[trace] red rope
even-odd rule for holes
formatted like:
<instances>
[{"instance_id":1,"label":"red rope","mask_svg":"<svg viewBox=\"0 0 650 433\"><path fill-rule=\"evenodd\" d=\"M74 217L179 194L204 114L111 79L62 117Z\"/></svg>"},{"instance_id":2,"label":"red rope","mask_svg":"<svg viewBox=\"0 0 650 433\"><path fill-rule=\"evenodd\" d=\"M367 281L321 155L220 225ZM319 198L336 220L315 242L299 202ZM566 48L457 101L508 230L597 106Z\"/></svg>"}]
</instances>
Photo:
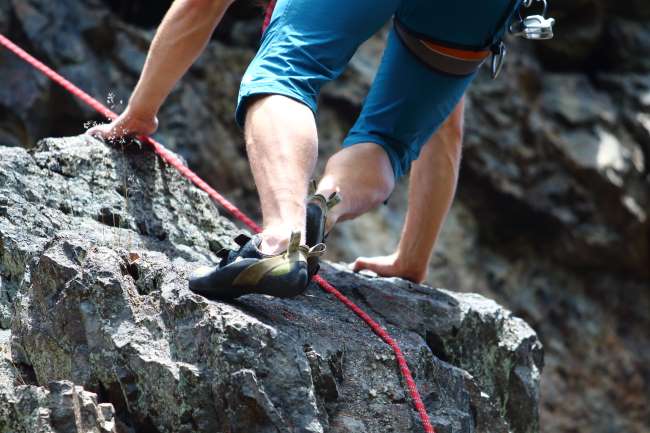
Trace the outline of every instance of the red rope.
<instances>
[{"instance_id":1,"label":"red rope","mask_svg":"<svg viewBox=\"0 0 650 433\"><path fill-rule=\"evenodd\" d=\"M405 357L401 349L398 344L382 326L373 319L365 312L339 291L330 283L319 275L315 275L314 279L321 287L325 291L335 297L365 322L379 338L380 338L392 349L394 353L403 378L405 381L414 406L417 411L424 429L425 433L435 433L435 429L433 428L424 404L411 373Z\"/></svg>"},{"instance_id":2,"label":"red rope","mask_svg":"<svg viewBox=\"0 0 650 433\"><path fill-rule=\"evenodd\" d=\"M276 3L276 0L269 0L269 2L266 8L265 13L264 20L262 26L262 31L261 29L262 34L265 32L270 23Z\"/></svg>"},{"instance_id":3,"label":"red rope","mask_svg":"<svg viewBox=\"0 0 650 433\"><path fill-rule=\"evenodd\" d=\"M395 355L399 368L408 388L414 406L418 413L424 429L425 433L435 433L403 353L397 343L384 328L348 298L340 292L325 279L317 275L314 279L326 293L330 293L364 321L378 337L391 347ZM247 226L254 232L260 232L261 228L252 220L199 177L161 144L149 137L138 137L152 147L155 153L189 180L206 193L233 216ZM69 81L22 49L0 33L0 45L2 45L85 103L110 120L115 119L118 115ZM275 0L271 0L265 19L265 25L267 25L273 10L271 4L275 5Z\"/></svg>"}]
</instances>

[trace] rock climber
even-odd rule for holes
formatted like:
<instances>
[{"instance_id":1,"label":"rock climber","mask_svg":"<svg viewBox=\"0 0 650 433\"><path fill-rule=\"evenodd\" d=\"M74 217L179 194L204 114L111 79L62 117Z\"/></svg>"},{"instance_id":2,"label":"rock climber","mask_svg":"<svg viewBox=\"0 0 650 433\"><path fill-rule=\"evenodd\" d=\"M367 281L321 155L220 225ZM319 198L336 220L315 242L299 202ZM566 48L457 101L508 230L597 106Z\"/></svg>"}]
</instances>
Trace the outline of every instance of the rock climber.
<instances>
[{"instance_id":1,"label":"rock climber","mask_svg":"<svg viewBox=\"0 0 650 433\"><path fill-rule=\"evenodd\" d=\"M407 215L397 251L389 256L356 259L355 270L369 269L385 276L397 276L417 282L424 281L435 240L452 201L457 181L463 125L463 94L476 75L478 67L493 54L498 61L503 49L501 38L522 0L477 0L455 1L429 0L278 0L258 51L242 78L235 116L244 133L247 153L259 196L263 219L262 232L252 237L242 235L235 239L238 250L221 250L217 266L199 269L190 277L189 288L209 298L231 298L252 292L284 297L300 295L318 269L318 256L323 253L325 236L337 222L352 219L382 204L390 195L397 180L411 171ZM175 0L154 36L141 76L123 113L111 123L94 127L88 132L101 138L152 134L157 128L157 112L175 84L197 58L233 0ZM316 120L317 101L321 85L338 77L360 44L376 33L391 17L393 21L381 63L358 118L339 149L327 162L325 171L313 194L308 193L318 153Z\"/></svg>"}]
</instances>

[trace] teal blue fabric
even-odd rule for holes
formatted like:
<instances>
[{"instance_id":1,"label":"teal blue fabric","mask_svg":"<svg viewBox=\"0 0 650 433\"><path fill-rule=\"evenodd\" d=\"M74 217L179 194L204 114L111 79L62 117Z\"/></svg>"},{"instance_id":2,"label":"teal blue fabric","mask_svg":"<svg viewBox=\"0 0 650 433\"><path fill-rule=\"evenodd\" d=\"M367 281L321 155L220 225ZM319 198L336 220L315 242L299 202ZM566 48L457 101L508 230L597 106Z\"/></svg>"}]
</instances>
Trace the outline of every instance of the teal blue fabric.
<instances>
[{"instance_id":1,"label":"teal blue fabric","mask_svg":"<svg viewBox=\"0 0 650 433\"><path fill-rule=\"evenodd\" d=\"M339 76L358 47L394 16L411 30L438 41L443 41L453 46L482 49L501 33L519 1L501 0L278 0L269 26L263 36L260 48L242 78L236 114L237 123L243 128L247 103L252 96L267 94L279 94L298 100L316 113L318 95L323 84ZM374 142L386 150L397 178L407 173L413 160L417 159L422 146L449 115L474 77L455 77L435 72L425 66L405 48L393 30L389 35L385 51L375 79L365 101L360 115L343 144L347 146L362 142Z\"/></svg>"}]
</instances>

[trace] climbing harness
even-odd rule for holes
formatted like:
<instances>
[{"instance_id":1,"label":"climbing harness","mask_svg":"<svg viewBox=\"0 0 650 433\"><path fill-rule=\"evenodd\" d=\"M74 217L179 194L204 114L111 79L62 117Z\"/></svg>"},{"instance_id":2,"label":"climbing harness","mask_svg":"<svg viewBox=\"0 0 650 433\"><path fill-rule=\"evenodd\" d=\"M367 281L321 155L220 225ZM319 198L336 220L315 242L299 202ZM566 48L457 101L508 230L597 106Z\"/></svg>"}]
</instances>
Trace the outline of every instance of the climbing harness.
<instances>
[{"instance_id":1,"label":"climbing harness","mask_svg":"<svg viewBox=\"0 0 650 433\"><path fill-rule=\"evenodd\" d=\"M467 76L472 74L478 70L491 53L489 46L487 49L471 50L454 48L421 36L408 29L398 19L394 19L394 27L399 38L412 54L427 66L436 71L456 76Z\"/></svg>"},{"instance_id":2,"label":"climbing harness","mask_svg":"<svg viewBox=\"0 0 650 433\"><path fill-rule=\"evenodd\" d=\"M316 275L313 279L323 290L336 298L368 325L375 334L391 348L395 356L400 372L408 390L414 407L418 414L425 433L435 433L427 412L405 357L399 345L383 327L321 276ZM140 136L140 140L151 147L154 152L164 161L174 168L183 176L209 195L213 200L219 204L235 218L247 226L255 233L259 233L261 229L256 223L220 194L186 166L160 143L147 136ZM115 119L118 115L43 63L38 60L0 33L0 44L56 83L109 120ZM270 19L275 1L272 0L267 9L267 15Z\"/></svg>"},{"instance_id":3,"label":"climbing harness","mask_svg":"<svg viewBox=\"0 0 650 433\"><path fill-rule=\"evenodd\" d=\"M396 33L402 42L412 54L432 70L450 75L463 77L471 75L477 71L491 55L491 73L493 80L498 77L502 69L507 52L507 49L502 37L504 32L503 28L513 15L505 14L498 26L494 40L487 42L485 46L472 49L454 47L450 44L432 40L428 37L417 33L409 29L397 19L393 19ZM509 32L516 36L531 40L544 40L553 38L553 26L556 21L552 18L546 18L548 7L547 0L524 0L518 9L519 18L508 27ZM528 9L538 2L544 3L542 14L535 14L523 16L523 9ZM516 2L512 2L514 7Z\"/></svg>"}]
</instances>

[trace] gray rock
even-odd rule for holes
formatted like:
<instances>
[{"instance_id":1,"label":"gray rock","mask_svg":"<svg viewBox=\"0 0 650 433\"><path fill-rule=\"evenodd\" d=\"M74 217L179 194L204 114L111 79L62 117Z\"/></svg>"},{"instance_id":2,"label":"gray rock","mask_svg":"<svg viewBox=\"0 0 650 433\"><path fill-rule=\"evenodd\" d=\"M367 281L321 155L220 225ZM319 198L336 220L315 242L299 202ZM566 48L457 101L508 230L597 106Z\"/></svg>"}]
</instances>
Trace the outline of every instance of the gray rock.
<instances>
[{"instance_id":1,"label":"gray rock","mask_svg":"<svg viewBox=\"0 0 650 433\"><path fill-rule=\"evenodd\" d=\"M19 148L0 147L0 194L6 198L6 212L0 216L0 254L3 276L18 288L13 298L12 351L13 361L34 370L35 385L50 384L48 393L40 388L14 388L18 399L38 394L38 406L51 408L41 414L65 432L73 431L77 406L96 414L97 401L115 406L117 422L136 431L179 432L233 431L340 432L350 431L387 432L421 431L391 350L342 304L313 285L304 296L289 300L250 295L230 304L209 301L187 290L187 273L196 265L217 260L214 253L237 229L218 213L205 194L189 186L176 172L162 165L152 153L135 145L113 148L87 136L42 140L31 153ZM537 412L541 346L531 328L494 303L479 296L461 295L395 280L369 279L325 264L324 274L347 296L371 312L402 345L433 421L441 432L529 432L538 430ZM79 391L73 384L97 393L96 401Z\"/></svg>"},{"instance_id":2,"label":"gray rock","mask_svg":"<svg viewBox=\"0 0 650 433\"><path fill-rule=\"evenodd\" d=\"M16 391L15 401L0 401L1 411L6 412L6 418L0 422L0 430L18 433L61 433L65 432L86 433L117 433L113 406L109 403L98 403L96 394L85 391L82 387L73 385L70 381L55 381L48 384L47 388L29 385L17 386Z\"/></svg>"},{"instance_id":3,"label":"gray rock","mask_svg":"<svg viewBox=\"0 0 650 433\"><path fill-rule=\"evenodd\" d=\"M546 366L542 375L541 430L548 433L586 431L605 433L615 430L645 433L650 413L646 395L650 361L650 293L647 289L650 192L650 75L646 72L650 1L577 0L572 2L550 1L550 13L558 20L555 40L538 43L508 40L509 54L501 79L492 82L483 72L470 90L461 181L458 197L442 233L430 267L429 278L433 285L483 293L514 311L538 331L546 347ZM0 30L90 92L119 111L130 93L155 25L164 12L167 2L13 0L0 3ZM162 108L159 139L183 155L194 170L255 217L259 217L256 194L232 111L241 75L257 46L262 9L247 2L236 2L214 39ZM0 144L33 148L41 137L79 134L96 115L4 50L0 49ZM324 89L319 110L321 169L325 158L337 149L357 114L383 49L383 33L363 45L339 81ZM397 243L406 204L406 188L401 183L386 206L354 222L340 225L328 238L328 259L351 261L358 256L391 253ZM45 209L28 216L45 229L26 243L19 227L3 225L4 254L0 258L0 327L10 327L17 293L30 284L29 263L42 253L60 216ZM84 233L96 232L105 247L136 244L136 236L97 221L120 221L132 228L135 221L115 197L103 208L73 200L59 206L80 214L87 205L93 212L83 219ZM151 251L188 260L206 260L225 238L150 245ZM316 384L328 398L341 391L322 371L329 358L314 348L305 352ZM143 294L156 293L162 282L154 262L144 261L136 287ZM342 431L370 431L357 416L342 411L328 421ZM166 232L158 217L142 217L146 241ZM0 193L0 215L10 212ZM363 397L382 394L374 387ZM12 178L0 173L0 184ZM31 200L46 199L42 193Z\"/></svg>"},{"instance_id":4,"label":"gray rock","mask_svg":"<svg viewBox=\"0 0 650 433\"><path fill-rule=\"evenodd\" d=\"M31 380L27 366L17 366L12 359L10 351L10 331L4 329L0 334L0 432L21 433L117 433L113 405L109 403L98 403L97 395L67 381L56 381L49 383L46 387L27 384Z\"/></svg>"}]
</instances>

